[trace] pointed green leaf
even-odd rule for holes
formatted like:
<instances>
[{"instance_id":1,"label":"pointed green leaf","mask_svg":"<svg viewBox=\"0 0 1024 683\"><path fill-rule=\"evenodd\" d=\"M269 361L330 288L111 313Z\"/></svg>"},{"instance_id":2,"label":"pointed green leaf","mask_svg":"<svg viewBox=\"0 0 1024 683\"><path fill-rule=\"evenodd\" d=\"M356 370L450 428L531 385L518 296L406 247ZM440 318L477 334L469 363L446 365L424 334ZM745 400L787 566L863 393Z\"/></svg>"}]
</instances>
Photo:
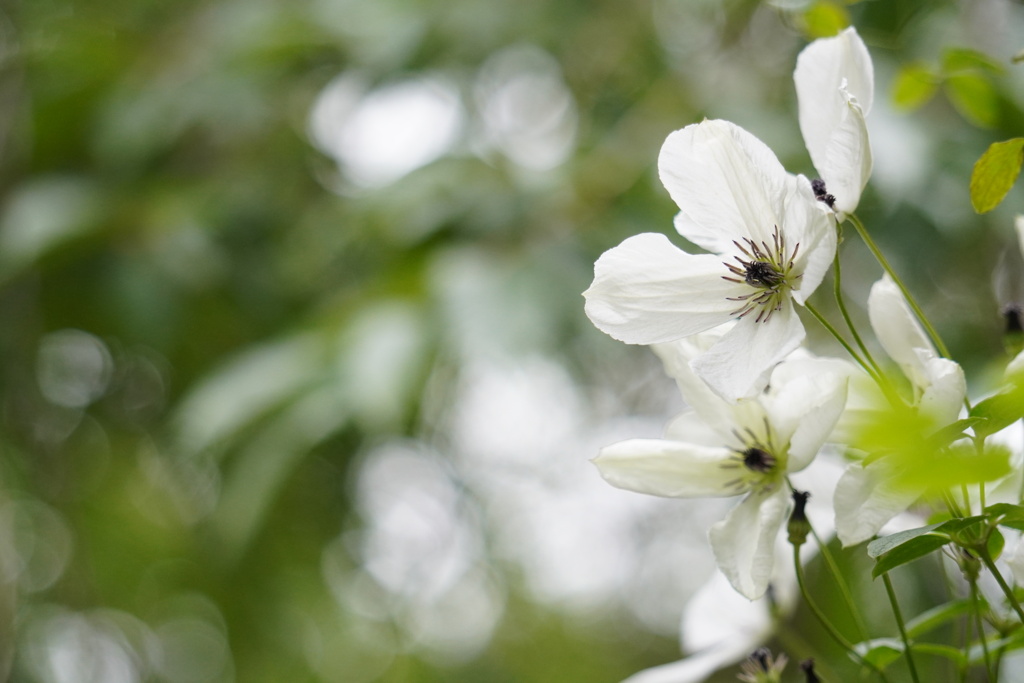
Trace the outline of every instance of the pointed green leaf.
<instances>
[{"instance_id":1,"label":"pointed green leaf","mask_svg":"<svg viewBox=\"0 0 1024 683\"><path fill-rule=\"evenodd\" d=\"M876 578L884 573L929 554L950 542L950 538L943 534L934 534L930 533L915 538L900 545L877 558L876 563L872 570L872 577Z\"/></svg>"},{"instance_id":2,"label":"pointed green leaf","mask_svg":"<svg viewBox=\"0 0 1024 683\"><path fill-rule=\"evenodd\" d=\"M972 407L971 416L983 418L982 422L975 425L974 430L977 435L986 437L999 431L1020 419L1024 418L1024 386L1013 386L983 400Z\"/></svg>"},{"instance_id":3,"label":"pointed green leaf","mask_svg":"<svg viewBox=\"0 0 1024 683\"><path fill-rule=\"evenodd\" d=\"M945 83L945 91L952 104L962 116L972 123L983 128L990 128L995 126L998 120L999 112L999 106L997 94L991 82L986 78L976 73L961 73L947 77Z\"/></svg>"},{"instance_id":4,"label":"pointed green leaf","mask_svg":"<svg viewBox=\"0 0 1024 683\"><path fill-rule=\"evenodd\" d=\"M939 79L929 66L923 63L912 63L901 67L894 80L892 90L892 97L894 105L899 109L909 111L921 107L933 97L939 86Z\"/></svg>"},{"instance_id":5,"label":"pointed green leaf","mask_svg":"<svg viewBox=\"0 0 1024 683\"><path fill-rule=\"evenodd\" d=\"M936 523L930 525L900 532L876 539L872 541L868 544L867 551L869 557L877 558L901 545L918 537L931 532L944 523Z\"/></svg>"},{"instance_id":6,"label":"pointed green leaf","mask_svg":"<svg viewBox=\"0 0 1024 683\"><path fill-rule=\"evenodd\" d=\"M975 164L970 183L970 190L972 206L977 213L986 213L1001 203L1018 177L1024 158L1024 138L1014 138L1009 140L992 144Z\"/></svg>"},{"instance_id":7,"label":"pointed green leaf","mask_svg":"<svg viewBox=\"0 0 1024 683\"><path fill-rule=\"evenodd\" d=\"M1004 70L1003 66L995 59L981 52L967 48L950 48L944 51L942 62L942 69L947 74L968 70L976 70L985 71L995 74L1001 74Z\"/></svg>"}]
</instances>

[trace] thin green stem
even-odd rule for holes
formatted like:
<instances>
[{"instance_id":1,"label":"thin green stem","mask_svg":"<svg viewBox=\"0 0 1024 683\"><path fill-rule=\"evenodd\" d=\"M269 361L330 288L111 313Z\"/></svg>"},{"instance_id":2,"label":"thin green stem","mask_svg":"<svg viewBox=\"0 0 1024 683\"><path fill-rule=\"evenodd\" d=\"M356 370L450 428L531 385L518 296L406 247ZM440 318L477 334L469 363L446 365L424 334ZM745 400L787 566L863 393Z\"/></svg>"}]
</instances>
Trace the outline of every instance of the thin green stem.
<instances>
[{"instance_id":1,"label":"thin green stem","mask_svg":"<svg viewBox=\"0 0 1024 683\"><path fill-rule=\"evenodd\" d=\"M857 363L881 386L881 381L879 376L875 372L857 353L830 323L817 310L811 303L805 302L804 306L818 321L844 348Z\"/></svg>"},{"instance_id":2,"label":"thin green stem","mask_svg":"<svg viewBox=\"0 0 1024 683\"><path fill-rule=\"evenodd\" d=\"M811 532L830 571L851 614L858 632L858 638L862 640L867 638L867 628L853 599L851 591L831 553L827 546L812 527Z\"/></svg>"},{"instance_id":3,"label":"thin green stem","mask_svg":"<svg viewBox=\"0 0 1024 683\"><path fill-rule=\"evenodd\" d=\"M876 259L897 285L909 305L925 329L942 356L949 358L950 354L946 346L918 304L867 231L864 225L856 215L851 213L845 217L854 227Z\"/></svg>"},{"instance_id":4,"label":"thin green stem","mask_svg":"<svg viewBox=\"0 0 1024 683\"><path fill-rule=\"evenodd\" d=\"M882 370L873 358L854 325L846 307L841 288L841 260L837 250L834 260L833 270L834 274L834 295L836 302L841 314L857 345L867 362L871 364L878 376L882 376Z\"/></svg>"},{"instance_id":5,"label":"thin green stem","mask_svg":"<svg viewBox=\"0 0 1024 683\"><path fill-rule=\"evenodd\" d=\"M874 664L863 658L854 647L835 627L828 619L823 612L811 598L806 586L798 545L794 545L794 561L797 580L800 591L806 603L815 616L832 638L852 656L858 663L869 668L879 675L882 680L889 682L883 671Z\"/></svg>"},{"instance_id":6,"label":"thin green stem","mask_svg":"<svg viewBox=\"0 0 1024 683\"><path fill-rule=\"evenodd\" d=\"M969 583L973 608L979 640L981 644L986 669L990 681L997 681L993 668L984 629L984 624L982 618L977 583L973 578Z\"/></svg>"},{"instance_id":7,"label":"thin green stem","mask_svg":"<svg viewBox=\"0 0 1024 683\"><path fill-rule=\"evenodd\" d=\"M1012 607L1020 619L1024 624L1024 611L1009 585L1008 585L989 554L987 550L978 553L980 558L992 574L1003 591Z\"/></svg>"},{"instance_id":8,"label":"thin green stem","mask_svg":"<svg viewBox=\"0 0 1024 683\"><path fill-rule=\"evenodd\" d=\"M912 655L911 645L906 632L905 626L895 593L887 571L882 575L885 586L901 638L904 644L904 651L911 677L915 683L920 683Z\"/></svg>"}]
</instances>

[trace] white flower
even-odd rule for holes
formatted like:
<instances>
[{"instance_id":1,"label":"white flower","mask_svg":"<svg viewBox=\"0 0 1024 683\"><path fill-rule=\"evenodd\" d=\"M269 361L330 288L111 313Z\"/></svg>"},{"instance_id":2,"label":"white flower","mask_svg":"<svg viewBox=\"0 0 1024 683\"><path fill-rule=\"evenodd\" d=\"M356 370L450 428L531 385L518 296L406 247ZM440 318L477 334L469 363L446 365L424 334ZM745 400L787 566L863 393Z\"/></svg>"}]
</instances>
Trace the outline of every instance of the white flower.
<instances>
[{"instance_id":1,"label":"white flower","mask_svg":"<svg viewBox=\"0 0 1024 683\"><path fill-rule=\"evenodd\" d=\"M850 26L835 37L815 40L800 53L794 75L798 101L799 123L811 160L825 184L826 191L834 197L834 207L839 214L854 212L872 169L872 158L865 119L872 107L874 84L873 66L867 49L854 28Z\"/></svg>"},{"instance_id":2,"label":"white flower","mask_svg":"<svg viewBox=\"0 0 1024 683\"><path fill-rule=\"evenodd\" d=\"M721 668L740 661L769 640L779 621L787 618L797 604L798 590L791 546L780 535L776 542L776 559L771 581L771 592L751 602L735 591L721 573L715 573L689 600L684 608L681 626L681 649L685 656L682 660L641 671L622 683L699 683ZM799 489L813 492L805 510L818 536L826 542L833 536L831 493L842 469L836 459L827 458L815 460L815 466L795 475L792 482ZM802 564L806 565L818 552L817 543L805 543L800 550Z\"/></svg>"},{"instance_id":3,"label":"white flower","mask_svg":"<svg viewBox=\"0 0 1024 683\"><path fill-rule=\"evenodd\" d=\"M934 429L953 423L958 418L966 393L966 383L963 371L954 361L940 357L915 318L898 287L886 274L873 285L868 299L869 317L875 333L886 352L899 366L910 382L917 411ZM874 536L886 522L907 509L925 491L895 484L894 480L906 481L907 477L893 459L882 457L865 464L859 462L851 465L838 483L835 498L837 534L844 545L856 544Z\"/></svg>"},{"instance_id":4,"label":"white flower","mask_svg":"<svg viewBox=\"0 0 1024 683\"><path fill-rule=\"evenodd\" d=\"M816 201L808 179L788 174L768 147L745 130L725 121L709 120L672 133L663 145L659 160L661 179L681 210L675 226L684 237L715 254L689 254L673 246L664 235L647 233L631 237L598 258L593 285L585 292L587 314L598 328L624 343L652 344L681 339L739 318L738 324L709 350L693 361L695 370L721 396L730 400L755 396L765 384L769 370L796 348L805 335L791 301L803 304L824 277L837 247L833 221L823 203Z\"/></svg>"},{"instance_id":5,"label":"white flower","mask_svg":"<svg viewBox=\"0 0 1024 683\"><path fill-rule=\"evenodd\" d=\"M777 533L790 512L791 502L787 476L806 467L818 452L843 410L847 380L833 373L811 373L793 377L789 382L775 383L759 398L732 403L715 396L691 371L686 361L693 348L685 342L658 347L669 374L674 376L692 408L669 424L664 439L632 439L604 448L594 461L606 481L620 488L666 497L723 497L745 495L743 501L709 531L709 541L718 566L736 590L751 600L762 596L771 578Z\"/></svg>"}]
</instances>

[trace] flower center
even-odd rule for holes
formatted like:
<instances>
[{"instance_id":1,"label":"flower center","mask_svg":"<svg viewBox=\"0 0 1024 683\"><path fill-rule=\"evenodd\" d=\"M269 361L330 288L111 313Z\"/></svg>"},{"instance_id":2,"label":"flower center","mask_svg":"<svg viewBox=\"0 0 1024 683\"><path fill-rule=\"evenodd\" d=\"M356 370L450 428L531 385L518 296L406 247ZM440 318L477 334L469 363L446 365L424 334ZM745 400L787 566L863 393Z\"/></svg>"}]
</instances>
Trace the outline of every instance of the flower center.
<instances>
[{"instance_id":1,"label":"flower center","mask_svg":"<svg viewBox=\"0 0 1024 683\"><path fill-rule=\"evenodd\" d=\"M767 473L771 471L777 463L776 458L767 451L758 447L751 447L742 452L744 466L752 471L760 473Z\"/></svg>"},{"instance_id":2,"label":"flower center","mask_svg":"<svg viewBox=\"0 0 1024 683\"><path fill-rule=\"evenodd\" d=\"M734 257L738 264L724 263L732 275L721 276L729 281L748 285L754 289L750 293L728 298L741 304L732 314L742 318L757 310L756 322L767 322L775 312L781 310L786 295L795 281L803 275L793 273L794 261L799 250L799 242L789 253L784 237L775 225L772 245L763 241L759 244L748 238L744 238L744 245L737 241L733 242L743 255Z\"/></svg>"},{"instance_id":3,"label":"flower center","mask_svg":"<svg viewBox=\"0 0 1024 683\"><path fill-rule=\"evenodd\" d=\"M736 470L736 477L724 484L734 489L738 493L751 490L770 490L780 482L785 472L785 458L775 454L779 453L772 444L772 430L765 419L763 436L748 428L742 431L734 430L734 435L741 445L732 449L734 454L720 465L723 469Z\"/></svg>"}]
</instances>

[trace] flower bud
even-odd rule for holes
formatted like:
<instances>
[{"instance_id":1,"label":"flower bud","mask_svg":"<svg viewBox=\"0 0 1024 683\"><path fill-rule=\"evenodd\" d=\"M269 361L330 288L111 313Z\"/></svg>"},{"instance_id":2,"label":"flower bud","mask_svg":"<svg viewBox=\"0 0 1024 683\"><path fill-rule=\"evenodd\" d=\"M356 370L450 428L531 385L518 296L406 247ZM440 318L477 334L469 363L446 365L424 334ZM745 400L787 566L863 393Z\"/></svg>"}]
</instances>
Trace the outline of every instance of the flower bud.
<instances>
[{"instance_id":1,"label":"flower bud","mask_svg":"<svg viewBox=\"0 0 1024 683\"><path fill-rule=\"evenodd\" d=\"M794 489L792 492L792 496L794 503L794 508L792 512L787 526L788 538L789 542L796 547L800 547L806 540L807 535L811 532L811 527L806 515L805 508L811 493L798 491Z\"/></svg>"}]
</instances>

